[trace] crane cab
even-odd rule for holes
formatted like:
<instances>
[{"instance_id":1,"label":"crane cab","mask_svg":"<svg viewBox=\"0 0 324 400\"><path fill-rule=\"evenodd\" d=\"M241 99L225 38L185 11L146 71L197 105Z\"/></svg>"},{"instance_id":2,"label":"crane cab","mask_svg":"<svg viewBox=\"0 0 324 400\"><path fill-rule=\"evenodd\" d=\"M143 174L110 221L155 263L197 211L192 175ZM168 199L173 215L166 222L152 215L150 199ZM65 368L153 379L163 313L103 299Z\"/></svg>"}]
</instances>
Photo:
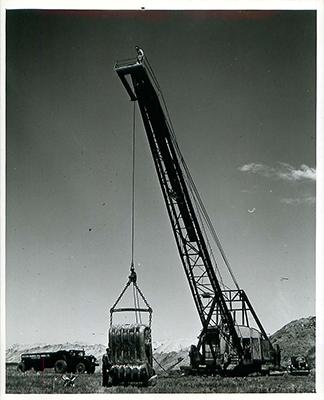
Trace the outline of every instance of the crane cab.
<instances>
[{"instance_id":1,"label":"crane cab","mask_svg":"<svg viewBox=\"0 0 324 400\"><path fill-rule=\"evenodd\" d=\"M232 373L245 374L255 372L266 373L280 362L280 354L279 350L275 351L271 347L268 340L264 338L261 332L254 328L240 325L236 325L235 328L240 341L242 352L240 356L231 342L231 338L227 330L220 327L208 327L207 331L201 334L200 341L200 351L197 346L192 345L189 353L190 361L190 373Z\"/></svg>"}]
</instances>

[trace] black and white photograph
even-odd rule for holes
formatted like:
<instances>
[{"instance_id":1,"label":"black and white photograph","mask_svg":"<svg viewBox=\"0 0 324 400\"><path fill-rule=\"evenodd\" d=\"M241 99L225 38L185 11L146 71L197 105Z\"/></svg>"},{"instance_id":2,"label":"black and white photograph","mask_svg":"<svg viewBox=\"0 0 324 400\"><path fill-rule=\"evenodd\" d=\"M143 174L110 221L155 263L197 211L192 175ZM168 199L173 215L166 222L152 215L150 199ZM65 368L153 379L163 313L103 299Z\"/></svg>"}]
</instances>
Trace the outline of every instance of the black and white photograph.
<instances>
[{"instance_id":1,"label":"black and white photograph","mask_svg":"<svg viewBox=\"0 0 324 400\"><path fill-rule=\"evenodd\" d=\"M1 394L6 398L11 395L118 394L180 394L307 393L317 398L323 388L319 378L323 340L315 341L320 311L318 296L322 278L316 261L318 195L318 57L319 10L304 3L297 7L251 8L243 1L236 9L180 7L117 6L96 8L80 1L80 6L27 6L2 4L3 44L1 165L2 175L1 347Z\"/></svg>"}]
</instances>

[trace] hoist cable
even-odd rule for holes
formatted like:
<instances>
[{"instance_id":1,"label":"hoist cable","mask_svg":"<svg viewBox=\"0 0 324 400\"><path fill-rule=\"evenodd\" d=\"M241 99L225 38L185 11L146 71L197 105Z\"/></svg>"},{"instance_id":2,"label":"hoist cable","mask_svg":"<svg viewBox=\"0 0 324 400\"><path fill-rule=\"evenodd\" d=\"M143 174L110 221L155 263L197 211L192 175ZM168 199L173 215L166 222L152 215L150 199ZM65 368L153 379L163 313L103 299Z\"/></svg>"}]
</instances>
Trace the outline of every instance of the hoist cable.
<instances>
[{"instance_id":1,"label":"hoist cable","mask_svg":"<svg viewBox=\"0 0 324 400\"><path fill-rule=\"evenodd\" d=\"M203 214L213 238L217 245L224 261L227 268L236 287L238 291L239 290L240 290L238 283L231 268L228 260L222 246L218 236L212 224L209 216L201 199L197 189L189 172L188 170L188 172L190 181L198 201Z\"/></svg>"},{"instance_id":2,"label":"hoist cable","mask_svg":"<svg viewBox=\"0 0 324 400\"><path fill-rule=\"evenodd\" d=\"M135 161L136 139L136 123L135 104L135 100L133 103L132 134L132 184L131 207L131 271L134 271L134 256L135 222ZM139 302L137 289L133 281L133 299L135 311L135 320L137 325L140 320L141 323L141 316L138 310L139 306Z\"/></svg>"},{"instance_id":3,"label":"hoist cable","mask_svg":"<svg viewBox=\"0 0 324 400\"><path fill-rule=\"evenodd\" d=\"M193 198L193 202L196 209L197 214L197 218L198 218L201 224L202 230L206 241L206 245L208 246L210 252L210 256L214 262L215 267L216 271L218 274L218 279L223 289L228 288L223 281L223 279L219 269L218 266L211 244L210 244L208 236L205 228L205 224L203 222L203 216L201 215L201 211L194 196L192 196Z\"/></svg>"},{"instance_id":4,"label":"hoist cable","mask_svg":"<svg viewBox=\"0 0 324 400\"><path fill-rule=\"evenodd\" d=\"M197 199L200 210L201 210L208 227L209 230L214 240L217 245L226 266L237 289L238 290L240 290L237 282L229 263L218 236L212 224L208 214L197 189L188 169L183 159L183 164L185 168L188 178L190 182L190 186L193 190L193 192L192 192L196 198Z\"/></svg>"},{"instance_id":5,"label":"hoist cable","mask_svg":"<svg viewBox=\"0 0 324 400\"><path fill-rule=\"evenodd\" d=\"M131 215L131 270L134 269L134 249L135 227L135 155L136 141L135 126L136 122L135 117L135 100L133 103L133 114L132 135L132 197L131 204L132 202Z\"/></svg>"},{"instance_id":6,"label":"hoist cable","mask_svg":"<svg viewBox=\"0 0 324 400\"><path fill-rule=\"evenodd\" d=\"M171 134L171 138L175 147L177 153L181 164L182 164L184 172L185 172L184 177L186 180L193 200L195 204L197 213L200 220L206 241L210 251L210 254L214 262L214 265L220 279L221 284L225 287L227 286L224 283L209 241L205 229L202 219L207 214L208 220L209 218L207 212L204 207L201 199L188 169L176 139L176 135L173 126L172 122L162 91L160 87L157 79L146 56L146 64L150 72L163 104L166 115L166 122ZM219 239L214 230L214 235L211 230L207 220L207 225L209 229L214 240L218 246L225 263L234 282L238 289L238 286L225 254L221 246ZM199 206L201 202L203 207Z\"/></svg>"},{"instance_id":7,"label":"hoist cable","mask_svg":"<svg viewBox=\"0 0 324 400\"><path fill-rule=\"evenodd\" d=\"M234 283L237 289L239 290L239 286L234 275L219 238L212 224L208 214L193 180L189 171L177 142L175 133L169 113L162 91L160 87L152 69L147 59L146 60L148 66L154 82L159 93L163 104L166 115L166 122L170 130L172 140L181 163L184 171L189 181L189 185L192 189L201 210L210 232L220 252L225 264ZM216 269L218 270L217 264Z\"/></svg>"},{"instance_id":8,"label":"hoist cable","mask_svg":"<svg viewBox=\"0 0 324 400\"><path fill-rule=\"evenodd\" d=\"M130 272L129 280L114 304L111 310L110 324L112 324L112 314L117 304L123 296L125 292L132 282L133 295L133 299L135 315L135 319L136 323L142 323L141 311L139 311L140 306L139 297L139 293L142 298L147 306L147 310L150 314L149 319L149 324L151 327L151 319L152 309L148 304L144 296L138 287L136 283L136 274L134 266L134 254L135 232L135 176L136 134L136 121L135 104L135 100L133 103L132 132L132 172L131 205L131 261Z\"/></svg>"}]
</instances>

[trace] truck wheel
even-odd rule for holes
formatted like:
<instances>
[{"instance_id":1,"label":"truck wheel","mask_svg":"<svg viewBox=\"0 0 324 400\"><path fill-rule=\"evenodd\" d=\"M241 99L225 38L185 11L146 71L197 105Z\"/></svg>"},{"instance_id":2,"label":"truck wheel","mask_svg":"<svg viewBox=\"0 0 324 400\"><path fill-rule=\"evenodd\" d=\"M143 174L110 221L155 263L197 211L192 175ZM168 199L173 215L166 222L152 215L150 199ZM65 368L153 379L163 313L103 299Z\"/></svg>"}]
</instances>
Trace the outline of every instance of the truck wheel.
<instances>
[{"instance_id":1,"label":"truck wheel","mask_svg":"<svg viewBox=\"0 0 324 400\"><path fill-rule=\"evenodd\" d=\"M79 362L76 366L76 373L82 374L83 373L84 373L86 368L84 363L83 362Z\"/></svg>"},{"instance_id":2,"label":"truck wheel","mask_svg":"<svg viewBox=\"0 0 324 400\"><path fill-rule=\"evenodd\" d=\"M95 366L92 366L88 368L87 373L90 374L94 374L95 370Z\"/></svg>"},{"instance_id":3,"label":"truck wheel","mask_svg":"<svg viewBox=\"0 0 324 400\"><path fill-rule=\"evenodd\" d=\"M65 360L57 360L55 363L55 372L60 373L64 373L67 369L67 364Z\"/></svg>"},{"instance_id":4,"label":"truck wheel","mask_svg":"<svg viewBox=\"0 0 324 400\"><path fill-rule=\"evenodd\" d=\"M22 372L25 372L27 370L26 366L24 362L20 362L17 367L18 370Z\"/></svg>"}]
</instances>

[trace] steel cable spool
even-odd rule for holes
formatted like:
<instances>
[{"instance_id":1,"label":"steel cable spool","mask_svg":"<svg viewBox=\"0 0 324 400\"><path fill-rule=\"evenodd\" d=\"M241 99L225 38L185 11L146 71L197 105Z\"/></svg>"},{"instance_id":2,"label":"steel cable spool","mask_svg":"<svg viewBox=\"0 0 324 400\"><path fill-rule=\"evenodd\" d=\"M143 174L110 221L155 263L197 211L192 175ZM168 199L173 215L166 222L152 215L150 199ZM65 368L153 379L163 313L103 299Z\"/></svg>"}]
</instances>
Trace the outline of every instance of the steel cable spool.
<instances>
[{"instance_id":1,"label":"steel cable spool","mask_svg":"<svg viewBox=\"0 0 324 400\"><path fill-rule=\"evenodd\" d=\"M127 382L131 381L132 371L131 367L129 366L128 365L125 369L125 381Z\"/></svg>"},{"instance_id":2,"label":"steel cable spool","mask_svg":"<svg viewBox=\"0 0 324 400\"><path fill-rule=\"evenodd\" d=\"M132 380L136 382L139 380L139 369L137 367L133 367L135 368L132 368Z\"/></svg>"},{"instance_id":3,"label":"steel cable spool","mask_svg":"<svg viewBox=\"0 0 324 400\"><path fill-rule=\"evenodd\" d=\"M118 378L120 382L124 381L125 373L125 368L123 365L119 367L118 370Z\"/></svg>"}]
</instances>

